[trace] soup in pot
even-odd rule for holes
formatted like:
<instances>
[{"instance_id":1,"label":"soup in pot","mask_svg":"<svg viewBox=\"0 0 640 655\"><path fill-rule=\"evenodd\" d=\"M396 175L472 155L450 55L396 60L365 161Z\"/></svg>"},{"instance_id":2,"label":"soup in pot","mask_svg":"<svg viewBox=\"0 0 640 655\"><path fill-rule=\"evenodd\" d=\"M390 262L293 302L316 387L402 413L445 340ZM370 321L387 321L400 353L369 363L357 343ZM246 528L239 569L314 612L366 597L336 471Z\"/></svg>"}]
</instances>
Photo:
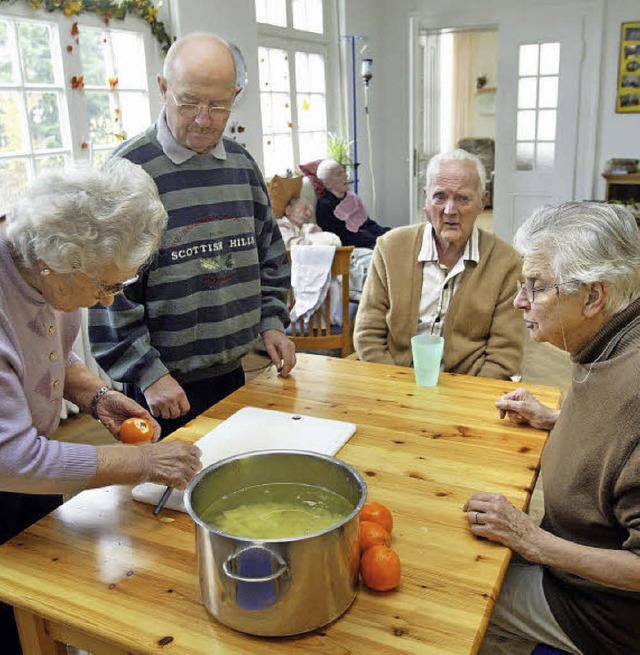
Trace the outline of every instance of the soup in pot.
<instances>
[{"instance_id":1,"label":"soup in pot","mask_svg":"<svg viewBox=\"0 0 640 655\"><path fill-rule=\"evenodd\" d=\"M322 487L297 483L270 483L248 487L222 496L214 501L200 514L200 518L215 529L235 536L254 539L283 539L303 536L323 531L337 524L347 517L354 508L344 497Z\"/></svg>"}]
</instances>

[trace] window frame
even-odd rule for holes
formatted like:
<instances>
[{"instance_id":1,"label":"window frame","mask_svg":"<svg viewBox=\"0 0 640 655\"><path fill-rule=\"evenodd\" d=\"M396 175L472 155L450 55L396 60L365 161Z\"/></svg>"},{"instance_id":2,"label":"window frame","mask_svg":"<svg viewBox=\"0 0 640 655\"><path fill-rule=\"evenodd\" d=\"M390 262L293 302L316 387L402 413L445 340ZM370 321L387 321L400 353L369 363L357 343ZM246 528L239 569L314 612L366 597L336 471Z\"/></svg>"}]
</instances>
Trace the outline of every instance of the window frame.
<instances>
[{"instance_id":1,"label":"window frame","mask_svg":"<svg viewBox=\"0 0 640 655\"><path fill-rule=\"evenodd\" d=\"M299 160L300 158L297 97L298 93L295 75L295 52L323 55L325 63L325 92L327 133L337 131L341 115L339 71L339 43L337 13L337 6L335 0L322 0L323 10L324 33L309 32L291 27L284 27L258 22L258 47L276 48L287 52L289 69L289 86L291 113L291 136L293 152L293 167L306 163ZM287 25L293 25L292 0L286 0ZM263 141L266 135L262 132ZM277 173L283 174L284 170Z\"/></svg>"},{"instance_id":2,"label":"window frame","mask_svg":"<svg viewBox=\"0 0 640 655\"><path fill-rule=\"evenodd\" d=\"M22 82L17 86L13 82L0 84L0 92L5 93L13 88L23 95L27 91L45 89L58 94L59 120L63 146L42 152L33 148L29 132L28 118L25 114L25 105L22 99L19 106L21 130L28 130L22 137L26 148L8 153L0 153L0 162L27 161L27 186L31 182L37 171L36 160L46 154L63 156L68 163L91 163L92 149L82 145L89 140L89 126L84 93L72 88L71 77L82 75L81 58L77 52L67 53L67 45L77 47L70 32L73 24L78 23L81 40L83 28L105 29L104 19L94 14L87 12L68 17L61 12L54 13L41 10L35 10L23 5L11 4L0 8L0 19L46 25L50 27L52 52L58 51L53 57L53 66L60 69L61 79L52 84L26 83L21 72ZM154 92L155 80L150 74L150 70L161 70L162 62L161 49L150 32L146 22L136 16L128 16L123 20L112 19L107 29L111 29L115 32L132 32L141 38L146 64L146 89L141 91L146 97L149 109L149 117L152 121L158 101ZM20 66L16 42L12 55L14 66ZM95 152L115 147L117 143L112 146L96 145ZM127 134L128 138L135 135Z\"/></svg>"}]
</instances>

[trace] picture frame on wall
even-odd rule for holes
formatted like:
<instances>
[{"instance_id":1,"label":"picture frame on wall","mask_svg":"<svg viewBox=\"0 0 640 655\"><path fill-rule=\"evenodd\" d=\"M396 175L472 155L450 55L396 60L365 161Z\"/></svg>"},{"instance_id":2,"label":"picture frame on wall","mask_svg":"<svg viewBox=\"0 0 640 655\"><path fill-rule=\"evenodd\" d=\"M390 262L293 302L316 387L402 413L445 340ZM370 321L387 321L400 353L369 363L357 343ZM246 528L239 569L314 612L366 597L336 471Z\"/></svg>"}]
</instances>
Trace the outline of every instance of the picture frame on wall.
<instances>
[{"instance_id":1,"label":"picture frame on wall","mask_svg":"<svg viewBox=\"0 0 640 655\"><path fill-rule=\"evenodd\" d=\"M617 91L616 108L616 113L640 113L640 21L622 23L621 30Z\"/></svg>"}]
</instances>

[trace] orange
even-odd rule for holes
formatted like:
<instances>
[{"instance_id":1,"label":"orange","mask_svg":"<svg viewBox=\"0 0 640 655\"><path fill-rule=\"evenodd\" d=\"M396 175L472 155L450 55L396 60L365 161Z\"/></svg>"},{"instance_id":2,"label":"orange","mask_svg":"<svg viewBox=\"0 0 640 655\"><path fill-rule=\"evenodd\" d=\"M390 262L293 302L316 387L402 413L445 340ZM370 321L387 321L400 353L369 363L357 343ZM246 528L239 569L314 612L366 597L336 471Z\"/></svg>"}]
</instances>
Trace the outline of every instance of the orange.
<instances>
[{"instance_id":1,"label":"orange","mask_svg":"<svg viewBox=\"0 0 640 655\"><path fill-rule=\"evenodd\" d=\"M391 542L391 538L388 532L380 525L371 521L360 521L359 526L359 537L360 553L375 545L381 545L390 546Z\"/></svg>"},{"instance_id":2,"label":"orange","mask_svg":"<svg viewBox=\"0 0 640 655\"><path fill-rule=\"evenodd\" d=\"M120 439L123 443L128 444L151 441L153 437L153 425L147 418L131 417L122 422L119 433Z\"/></svg>"},{"instance_id":3,"label":"orange","mask_svg":"<svg viewBox=\"0 0 640 655\"><path fill-rule=\"evenodd\" d=\"M393 518L389 509L385 506L379 503L373 502L369 502L364 504L360 512L360 521L370 521L380 524L390 535L393 528Z\"/></svg>"},{"instance_id":4,"label":"orange","mask_svg":"<svg viewBox=\"0 0 640 655\"><path fill-rule=\"evenodd\" d=\"M400 584L401 574L401 567L400 560L396 552L388 546L380 545L375 545L364 552L361 558L361 562L360 571L363 582L369 588L380 591L385 591L393 589Z\"/></svg>"}]
</instances>

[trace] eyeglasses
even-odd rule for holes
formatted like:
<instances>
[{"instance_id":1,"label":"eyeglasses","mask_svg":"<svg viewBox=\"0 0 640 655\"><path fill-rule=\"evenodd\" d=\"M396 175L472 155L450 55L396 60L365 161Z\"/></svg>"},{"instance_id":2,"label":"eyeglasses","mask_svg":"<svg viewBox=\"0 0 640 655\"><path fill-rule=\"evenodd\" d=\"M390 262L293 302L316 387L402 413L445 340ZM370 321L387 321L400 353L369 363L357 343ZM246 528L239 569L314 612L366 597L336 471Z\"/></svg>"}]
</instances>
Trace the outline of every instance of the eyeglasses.
<instances>
[{"instance_id":1,"label":"eyeglasses","mask_svg":"<svg viewBox=\"0 0 640 655\"><path fill-rule=\"evenodd\" d=\"M205 110L211 118L222 116L231 112L231 108L221 105L210 105L202 103L183 103L179 102L169 87L166 87L176 105L181 116L192 119L197 117L201 110Z\"/></svg>"},{"instance_id":2,"label":"eyeglasses","mask_svg":"<svg viewBox=\"0 0 640 655\"><path fill-rule=\"evenodd\" d=\"M128 287L138 281L139 275L137 274L130 278L122 282L109 285L105 285L83 271L79 271L81 272L92 281L98 292L99 297L102 298L109 296L116 295L124 291Z\"/></svg>"},{"instance_id":3,"label":"eyeglasses","mask_svg":"<svg viewBox=\"0 0 640 655\"><path fill-rule=\"evenodd\" d=\"M576 280L569 280L567 281L543 286L535 287L532 285L528 285L521 281L517 281L517 291L516 298L523 290L526 299L529 304L533 304L535 301L536 294L541 293L554 287L556 291L556 295L558 295L560 291L560 287L569 284L573 284L579 282Z\"/></svg>"}]
</instances>

